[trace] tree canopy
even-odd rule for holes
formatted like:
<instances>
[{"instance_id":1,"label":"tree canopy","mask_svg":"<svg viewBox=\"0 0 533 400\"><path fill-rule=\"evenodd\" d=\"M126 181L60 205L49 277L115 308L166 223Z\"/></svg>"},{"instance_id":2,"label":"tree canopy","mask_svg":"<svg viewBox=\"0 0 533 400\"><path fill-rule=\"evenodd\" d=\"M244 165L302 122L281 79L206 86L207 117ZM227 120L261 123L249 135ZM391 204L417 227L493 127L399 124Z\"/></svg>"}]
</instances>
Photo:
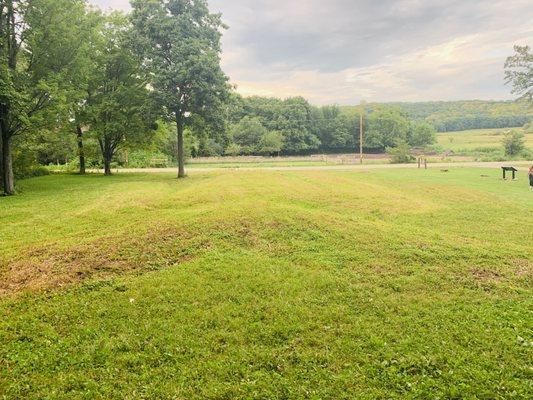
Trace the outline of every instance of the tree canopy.
<instances>
[{"instance_id":1,"label":"tree canopy","mask_svg":"<svg viewBox=\"0 0 533 400\"><path fill-rule=\"evenodd\" d=\"M45 111L53 107L61 107L64 103L66 92L69 88L71 74L78 50L79 38L83 33L83 24L79 23L85 16L85 3L81 0L0 0L0 127L2 154L2 182L5 194L14 194L14 183L12 159L12 148L14 138L28 135L55 122L52 114ZM59 110L53 114L61 114Z\"/></svg>"},{"instance_id":2,"label":"tree canopy","mask_svg":"<svg viewBox=\"0 0 533 400\"><path fill-rule=\"evenodd\" d=\"M133 9L131 19L136 31L136 42L139 53L143 55L145 67L151 78L151 84L157 97L164 109L167 117L174 119L177 125L178 145L179 178L185 176L185 162L184 129L191 116L203 117L208 120L221 108L228 95L228 79L220 68L220 48L221 31L224 27L221 21L220 15L210 13L206 0L179 0L157 1L133 0L131 4Z\"/></svg>"},{"instance_id":3,"label":"tree canopy","mask_svg":"<svg viewBox=\"0 0 533 400\"><path fill-rule=\"evenodd\" d=\"M519 100L523 100L531 106L533 105L533 55L529 46L514 46L515 54L507 59L505 65L505 74L506 82L512 85L512 93L519 96Z\"/></svg>"}]
</instances>

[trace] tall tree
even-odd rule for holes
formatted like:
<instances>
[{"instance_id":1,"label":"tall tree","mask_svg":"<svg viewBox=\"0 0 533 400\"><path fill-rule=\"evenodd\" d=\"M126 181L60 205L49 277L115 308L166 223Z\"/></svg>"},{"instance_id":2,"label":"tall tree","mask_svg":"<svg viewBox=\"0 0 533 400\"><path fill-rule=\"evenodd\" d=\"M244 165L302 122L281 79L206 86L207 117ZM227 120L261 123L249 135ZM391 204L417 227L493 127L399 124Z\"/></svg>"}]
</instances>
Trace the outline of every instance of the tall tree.
<instances>
[{"instance_id":1,"label":"tall tree","mask_svg":"<svg viewBox=\"0 0 533 400\"><path fill-rule=\"evenodd\" d=\"M147 83L141 72L140 60L134 55L133 48L129 45L130 39L129 23L125 16L119 13L115 13L109 16L101 31L102 41L100 48L96 47L93 56L95 60L95 66L88 84L88 97L86 111L89 124L89 131L98 141L104 164L104 171L106 175L111 175L111 164L114 156L120 148L129 144L140 144L149 140L153 135L154 122L156 115L153 108L147 87Z\"/></svg>"},{"instance_id":2,"label":"tall tree","mask_svg":"<svg viewBox=\"0 0 533 400\"><path fill-rule=\"evenodd\" d=\"M513 85L512 93L520 96L519 99L527 102L530 106L533 105L533 55L529 46L514 46L515 54L507 59L505 65L505 78L507 83Z\"/></svg>"},{"instance_id":3,"label":"tall tree","mask_svg":"<svg viewBox=\"0 0 533 400\"><path fill-rule=\"evenodd\" d=\"M151 73L152 80L151 85L166 111L167 118L174 120L177 126L179 177L185 177L184 138L184 129L191 116L197 115L201 116L211 113L221 105L229 93L228 80L220 68L221 38L221 31L224 27L220 15L210 13L206 0L132 0L133 11L131 18L138 34L137 41L140 51L144 56L144 64Z\"/></svg>"},{"instance_id":4,"label":"tall tree","mask_svg":"<svg viewBox=\"0 0 533 400\"><path fill-rule=\"evenodd\" d=\"M425 122L413 122L407 136L407 140L409 145L416 147L422 147L434 144L437 139L435 130L433 126Z\"/></svg>"},{"instance_id":5,"label":"tall tree","mask_svg":"<svg viewBox=\"0 0 533 400\"><path fill-rule=\"evenodd\" d=\"M369 148L382 150L388 147L395 147L398 141L406 141L410 130L410 121L399 109L393 108L385 107L376 110L372 112L367 120L367 124L368 128L365 140L365 145Z\"/></svg>"},{"instance_id":6,"label":"tall tree","mask_svg":"<svg viewBox=\"0 0 533 400\"><path fill-rule=\"evenodd\" d=\"M284 138L284 145L285 151L293 153L309 152L318 149L321 143L319 138L313 134L312 129L313 123L311 106L308 101L301 97L296 97L287 99L283 103L283 107L277 121L276 127L272 130L280 131Z\"/></svg>"},{"instance_id":7,"label":"tall tree","mask_svg":"<svg viewBox=\"0 0 533 400\"><path fill-rule=\"evenodd\" d=\"M71 62L76 50L69 42L79 31L75 20L85 13L85 3L81 0L0 0L0 130L2 154L2 184L5 195L15 194L14 181L12 148L14 136L23 136L50 120L42 114L47 109L64 101L64 74Z\"/></svg>"},{"instance_id":8,"label":"tall tree","mask_svg":"<svg viewBox=\"0 0 533 400\"><path fill-rule=\"evenodd\" d=\"M89 97L89 85L94 77L94 73L98 68L96 55L101 48L105 47L105 41L103 34L106 32L104 28L105 18L99 10L90 9L78 23L82 33L73 39L78 49L71 63L70 73L68 79L70 86L67 96L67 111L68 122L65 123L66 129L75 134L77 147L77 154L79 162L79 174L85 174L86 170L86 153L84 145L84 135L90 122L88 113Z\"/></svg>"},{"instance_id":9,"label":"tall tree","mask_svg":"<svg viewBox=\"0 0 533 400\"><path fill-rule=\"evenodd\" d=\"M356 147L356 133L354 121L349 119L346 115L342 114L339 106L324 106L319 108L315 109L314 114L316 135L320 138L322 150L327 151L346 149L350 149L354 150Z\"/></svg>"}]
</instances>

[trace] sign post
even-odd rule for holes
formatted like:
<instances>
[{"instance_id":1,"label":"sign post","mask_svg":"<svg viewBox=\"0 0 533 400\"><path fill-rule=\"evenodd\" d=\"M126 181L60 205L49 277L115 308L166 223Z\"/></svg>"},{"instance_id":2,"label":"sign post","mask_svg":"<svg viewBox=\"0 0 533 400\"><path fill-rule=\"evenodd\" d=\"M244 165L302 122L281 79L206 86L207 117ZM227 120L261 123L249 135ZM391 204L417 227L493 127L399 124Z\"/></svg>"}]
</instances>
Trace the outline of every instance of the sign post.
<instances>
[{"instance_id":1,"label":"sign post","mask_svg":"<svg viewBox=\"0 0 533 400\"><path fill-rule=\"evenodd\" d=\"M518 171L516 168L512 167L502 167L503 175L503 179L505 180L507 179L507 175L506 177L507 172L512 172L512 179L515 180L516 180L516 172Z\"/></svg>"}]
</instances>

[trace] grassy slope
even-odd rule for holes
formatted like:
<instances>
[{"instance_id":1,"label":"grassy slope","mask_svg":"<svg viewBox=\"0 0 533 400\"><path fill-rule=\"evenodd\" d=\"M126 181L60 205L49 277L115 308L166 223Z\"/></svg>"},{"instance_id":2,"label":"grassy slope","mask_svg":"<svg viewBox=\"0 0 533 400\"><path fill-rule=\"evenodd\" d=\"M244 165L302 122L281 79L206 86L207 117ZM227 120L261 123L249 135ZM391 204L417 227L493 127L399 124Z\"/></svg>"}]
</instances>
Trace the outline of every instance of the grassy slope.
<instances>
[{"instance_id":1,"label":"grassy slope","mask_svg":"<svg viewBox=\"0 0 533 400\"><path fill-rule=\"evenodd\" d=\"M522 173L520 182L501 182L498 170L453 169L448 175L438 171L314 172L245 172L196 175L179 183L170 175L145 175L105 177L52 176L22 182L22 196L0 200L0 288L5 294L75 283L69 289L53 290L47 294L30 293L0 300L0 397L11 398L221 399L244 398L530 398L533 393L531 383L533 218L531 214L533 198Z\"/></svg>"},{"instance_id":2,"label":"grassy slope","mask_svg":"<svg viewBox=\"0 0 533 400\"><path fill-rule=\"evenodd\" d=\"M444 148L452 150L456 152L465 151L469 151L482 148L501 148L505 133L512 129L507 128L503 129L483 129L462 131L458 132L441 133L437 134L438 144ZM525 143L527 148L533 149L533 134L525 134Z\"/></svg>"}]
</instances>

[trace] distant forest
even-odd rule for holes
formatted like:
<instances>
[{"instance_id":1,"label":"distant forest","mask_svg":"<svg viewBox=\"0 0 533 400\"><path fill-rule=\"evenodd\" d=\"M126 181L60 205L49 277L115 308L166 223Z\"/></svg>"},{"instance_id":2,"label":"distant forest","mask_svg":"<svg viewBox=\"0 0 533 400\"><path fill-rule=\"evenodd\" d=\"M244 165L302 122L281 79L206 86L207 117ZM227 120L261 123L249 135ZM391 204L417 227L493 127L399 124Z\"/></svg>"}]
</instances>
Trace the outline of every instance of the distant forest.
<instances>
[{"instance_id":1,"label":"distant forest","mask_svg":"<svg viewBox=\"0 0 533 400\"><path fill-rule=\"evenodd\" d=\"M507 128L522 127L533 119L533 110L523 102L507 101L486 101L474 100L472 101L449 101L404 103L400 102L375 104L377 103L368 104L366 109L370 111L378 107L388 106L400 108L414 120L423 120L431 124L439 132L449 132L476 129ZM353 106L343 106L343 111L350 115L359 112L359 107Z\"/></svg>"},{"instance_id":2,"label":"distant forest","mask_svg":"<svg viewBox=\"0 0 533 400\"><path fill-rule=\"evenodd\" d=\"M397 146L399 142L405 143L411 147L426 147L434 144L436 139L435 133L476 129L522 127L533 119L532 109L522 102L500 101L464 101L442 102L399 103L369 103L362 106L314 106L302 97L284 99L261 97L242 97L235 93L230 103L226 120L227 131L224 139L220 142L221 148L216 150L201 140L192 155L241 154L307 154L317 152L329 153L350 152L359 147L360 114L364 114L364 147L367 152L381 152L389 148Z\"/></svg>"},{"instance_id":3,"label":"distant forest","mask_svg":"<svg viewBox=\"0 0 533 400\"><path fill-rule=\"evenodd\" d=\"M361 106L314 106L301 96L284 99L255 96L246 98L234 92L214 120L195 119L186 127L184 140L185 154L187 158L248 155L301 155L323 153L348 153L358 150ZM442 132L473 129L521 127L533 120L533 114L521 102L491 101L456 101L449 102L393 103L369 103L364 106L365 128L365 153L380 153L404 143L411 147L427 147L436 144L436 131ZM145 142L125 147L118 152L115 164L133 167L162 166L176 164L177 143L174 123L159 120L155 133ZM44 165L52 163L70 164L74 170L79 166L76 154L76 137L68 130L53 131L43 130L38 133L34 142L29 142L25 147L25 158L35 155L35 162ZM89 167L101 167L101 159L97 141L87 134L84 144L86 160Z\"/></svg>"}]
</instances>

